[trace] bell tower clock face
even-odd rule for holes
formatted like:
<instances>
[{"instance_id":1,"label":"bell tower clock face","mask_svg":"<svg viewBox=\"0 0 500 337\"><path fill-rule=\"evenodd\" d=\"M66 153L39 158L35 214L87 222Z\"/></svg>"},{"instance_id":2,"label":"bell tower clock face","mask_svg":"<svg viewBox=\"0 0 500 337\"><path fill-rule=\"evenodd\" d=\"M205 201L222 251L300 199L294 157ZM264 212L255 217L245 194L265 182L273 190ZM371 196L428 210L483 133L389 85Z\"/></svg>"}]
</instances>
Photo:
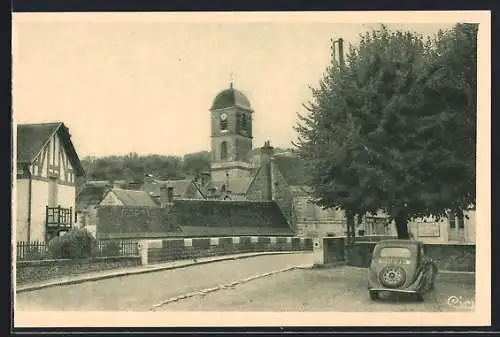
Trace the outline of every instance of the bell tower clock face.
<instances>
[{"instance_id":1,"label":"bell tower clock face","mask_svg":"<svg viewBox=\"0 0 500 337\"><path fill-rule=\"evenodd\" d=\"M219 115L220 121L220 130L223 132L227 132L228 130L228 115L224 112Z\"/></svg>"}]
</instances>

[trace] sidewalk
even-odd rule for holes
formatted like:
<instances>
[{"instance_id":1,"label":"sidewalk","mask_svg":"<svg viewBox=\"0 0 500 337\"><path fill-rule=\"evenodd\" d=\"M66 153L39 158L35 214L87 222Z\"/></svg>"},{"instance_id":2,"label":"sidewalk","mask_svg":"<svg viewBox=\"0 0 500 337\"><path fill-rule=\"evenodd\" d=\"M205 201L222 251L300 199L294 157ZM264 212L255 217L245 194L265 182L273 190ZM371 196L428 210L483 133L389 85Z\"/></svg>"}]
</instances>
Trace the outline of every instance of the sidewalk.
<instances>
[{"instance_id":1,"label":"sidewalk","mask_svg":"<svg viewBox=\"0 0 500 337\"><path fill-rule=\"evenodd\" d=\"M32 283L20 285L16 287L16 293L38 290L44 288L82 283L130 275L147 273L187 267L195 265L199 265L216 262L254 257L265 255L290 254L301 254L310 252L285 251L280 252L267 252L251 253L235 254L211 257L198 258L195 263L193 259L172 261L141 266L108 270L77 275L48 280L42 282Z\"/></svg>"}]
</instances>

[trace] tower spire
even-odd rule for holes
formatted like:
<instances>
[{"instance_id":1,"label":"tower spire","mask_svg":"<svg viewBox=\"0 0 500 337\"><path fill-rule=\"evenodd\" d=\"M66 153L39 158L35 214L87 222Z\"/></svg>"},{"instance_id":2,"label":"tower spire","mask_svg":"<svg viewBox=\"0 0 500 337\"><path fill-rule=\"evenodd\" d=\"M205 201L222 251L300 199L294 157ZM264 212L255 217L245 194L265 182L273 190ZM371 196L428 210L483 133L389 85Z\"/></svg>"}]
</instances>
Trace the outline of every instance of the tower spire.
<instances>
[{"instance_id":1,"label":"tower spire","mask_svg":"<svg viewBox=\"0 0 500 337\"><path fill-rule=\"evenodd\" d=\"M232 71L230 73L230 88L233 89L234 75Z\"/></svg>"}]
</instances>

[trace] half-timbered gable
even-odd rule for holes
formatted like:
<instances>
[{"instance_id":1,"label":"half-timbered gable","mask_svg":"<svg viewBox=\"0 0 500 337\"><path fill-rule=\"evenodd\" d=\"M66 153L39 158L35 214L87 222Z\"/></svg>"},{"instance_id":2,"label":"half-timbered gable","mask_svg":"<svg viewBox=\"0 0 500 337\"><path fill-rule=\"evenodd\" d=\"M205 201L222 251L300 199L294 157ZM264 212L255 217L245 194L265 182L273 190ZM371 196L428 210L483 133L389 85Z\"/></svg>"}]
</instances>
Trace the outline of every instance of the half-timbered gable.
<instances>
[{"instance_id":1,"label":"half-timbered gable","mask_svg":"<svg viewBox=\"0 0 500 337\"><path fill-rule=\"evenodd\" d=\"M56 178L58 183L73 186L75 185L76 177L83 174L83 169L72 143L70 137L68 130L63 123L48 123L46 124L26 124L18 126L18 156L17 161L20 167L28 167L31 178L47 181L52 178Z\"/></svg>"},{"instance_id":2,"label":"half-timbered gable","mask_svg":"<svg viewBox=\"0 0 500 337\"><path fill-rule=\"evenodd\" d=\"M55 123L31 124L18 125L17 130L17 196L18 202L17 231L18 241L46 240L62 231L61 226L65 231L73 225L75 204L75 189L76 177L84 174L80 161L74 147L67 127L61 122Z\"/></svg>"}]
</instances>

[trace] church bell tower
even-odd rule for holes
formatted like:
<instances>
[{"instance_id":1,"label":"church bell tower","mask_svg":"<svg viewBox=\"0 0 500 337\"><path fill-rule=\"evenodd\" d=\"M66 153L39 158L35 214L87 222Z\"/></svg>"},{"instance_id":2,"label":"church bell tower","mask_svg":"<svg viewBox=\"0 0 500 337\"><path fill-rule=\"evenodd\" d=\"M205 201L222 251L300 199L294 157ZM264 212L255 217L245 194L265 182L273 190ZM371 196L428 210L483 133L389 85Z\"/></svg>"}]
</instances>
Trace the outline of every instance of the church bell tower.
<instances>
[{"instance_id":1,"label":"church bell tower","mask_svg":"<svg viewBox=\"0 0 500 337\"><path fill-rule=\"evenodd\" d=\"M232 82L228 88L218 93L215 98L210 109L211 115L211 170L212 180L217 181L222 181L233 178L251 177L253 171L253 167L250 162L250 152L252 149L252 118L253 110L247 97L241 92L235 89Z\"/></svg>"}]
</instances>

